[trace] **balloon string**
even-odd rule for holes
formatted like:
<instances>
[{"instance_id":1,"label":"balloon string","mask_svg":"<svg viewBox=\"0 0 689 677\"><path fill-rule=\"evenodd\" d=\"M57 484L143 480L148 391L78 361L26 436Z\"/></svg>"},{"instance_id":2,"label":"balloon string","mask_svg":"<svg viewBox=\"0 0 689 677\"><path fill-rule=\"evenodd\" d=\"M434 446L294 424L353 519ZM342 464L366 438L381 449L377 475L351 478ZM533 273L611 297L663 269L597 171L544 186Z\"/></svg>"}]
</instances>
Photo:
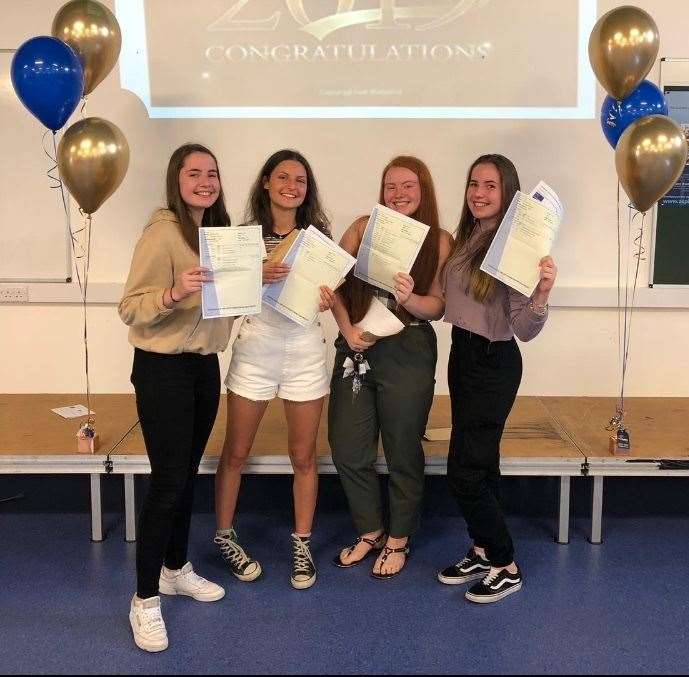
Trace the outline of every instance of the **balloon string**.
<instances>
[{"instance_id":1,"label":"balloon string","mask_svg":"<svg viewBox=\"0 0 689 677\"><path fill-rule=\"evenodd\" d=\"M619 422L622 423L624 412L624 395L626 371L626 347L628 343L629 317L629 294L630 272L630 264L629 257L631 242L632 216L632 206L630 202L628 205L628 224L626 244L625 269L624 298L624 322L622 352L622 376L620 386L620 397L618 406Z\"/></svg>"},{"instance_id":2,"label":"balloon string","mask_svg":"<svg viewBox=\"0 0 689 677\"><path fill-rule=\"evenodd\" d=\"M624 366L624 346L626 342L627 312L626 290L629 283L625 284L625 301L623 305L622 300L622 230L620 207L621 188L619 180L617 186L616 216L617 234L617 303L618 325L617 337L618 347L618 363L620 383L620 392L622 392L625 371ZM620 397L615 413L604 428L609 431L617 431L622 425L624 414L623 401Z\"/></svg>"},{"instance_id":3,"label":"balloon string","mask_svg":"<svg viewBox=\"0 0 689 677\"><path fill-rule=\"evenodd\" d=\"M641 214L641 223L638 229L638 234L634 239L634 252L632 256L636 259L633 279L630 292L629 257L627 259L627 270L625 284L624 319L622 363L622 374L620 388L620 394L616 413L611 419L606 429L611 430L616 430L622 427L625 413L625 401L626 379L629 363L629 357L631 342L631 330L635 307L635 301L641 262L645 260L646 249L643 244L643 239L646 213L636 211L632 216L632 208L630 204L628 219L628 254L631 247L631 235L634 223Z\"/></svg>"},{"instance_id":4,"label":"balloon string","mask_svg":"<svg viewBox=\"0 0 689 677\"><path fill-rule=\"evenodd\" d=\"M60 176L59 167L57 160L57 150L56 133L50 130L46 130L43 135L42 140L42 146L44 153L53 165L48 169L46 173L48 177L52 182L50 188L54 190L59 189L60 191L64 213L69 218L69 211L64 186ZM53 154L46 147L46 136L52 132L53 148Z\"/></svg>"},{"instance_id":5,"label":"balloon string","mask_svg":"<svg viewBox=\"0 0 689 677\"><path fill-rule=\"evenodd\" d=\"M89 360L87 302L88 281L90 268L91 234L92 216L79 209L83 219L83 226L76 230L70 225L70 238L74 260L74 266L81 297L83 313L83 334L87 408L87 424L92 425L94 421L91 411L91 400ZM57 159L57 148L56 135L53 131L53 154L46 148L45 139L50 130L46 130L42 139L42 145L44 152L54 165L46 173L53 182L50 189L60 189L64 212L69 218L69 209L63 181L60 175Z\"/></svg>"},{"instance_id":6,"label":"balloon string","mask_svg":"<svg viewBox=\"0 0 689 677\"><path fill-rule=\"evenodd\" d=\"M643 234L646 214L643 212L637 236L634 240L635 250L633 255L636 260L634 277L629 312L628 326L626 332L626 342L625 344L623 374L620 400L622 409L624 404L624 396L629 354L631 339L631 329L633 314L635 306L635 298L638 282L641 261L645 259L644 255L646 250L643 245ZM631 219L632 224L638 217L640 213L637 211Z\"/></svg>"},{"instance_id":7,"label":"balloon string","mask_svg":"<svg viewBox=\"0 0 689 677\"><path fill-rule=\"evenodd\" d=\"M91 413L90 380L89 365L87 310L87 301L88 279L90 267L91 216L86 214L80 207L79 211L83 219L83 226L76 230L70 228L71 241L74 260L74 268L80 293L83 315L83 332L86 386L87 409L88 413L86 423L91 424L93 420Z\"/></svg>"},{"instance_id":8,"label":"balloon string","mask_svg":"<svg viewBox=\"0 0 689 677\"><path fill-rule=\"evenodd\" d=\"M87 424L93 424L94 420L91 414L90 380L89 361L88 331L87 312L87 300L88 282L90 266L91 236L92 217L81 209L80 212L84 220L84 225L82 229L84 235L86 254L82 262L83 266L83 286L80 279L80 286L82 302L83 316L83 332L86 388L87 408L88 413Z\"/></svg>"},{"instance_id":9,"label":"balloon string","mask_svg":"<svg viewBox=\"0 0 689 677\"><path fill-rule=\"evenodd\" d=\"M620 183L618 180L617 185L617 201L616 205L617 219L617 297L618 319L618 360L620 383L623 379L624 367L623 360L624 356L623 345L623 311L621 303L621 265L622 255L621 232L620 195ZM613 420L620 423L624 415L622 407L618 404L616 415Z\"/></svg>"},{"instance_id":10,"label":"balloon string","mask_svg":"<svg viewBox=\"0 0 689 677\"><path fill-rule=\"evenodd\" d=\"M92 425L93 421L91 413L90 381L89 362L88 331L87 316L87 294L90 265L92 218L90 214L86 216L85 222L87 246L87 252L85 264L84 283L83 306L84 330L85 375L87 400L88 417L87 422Z\"/></svg>"}]
</instances>

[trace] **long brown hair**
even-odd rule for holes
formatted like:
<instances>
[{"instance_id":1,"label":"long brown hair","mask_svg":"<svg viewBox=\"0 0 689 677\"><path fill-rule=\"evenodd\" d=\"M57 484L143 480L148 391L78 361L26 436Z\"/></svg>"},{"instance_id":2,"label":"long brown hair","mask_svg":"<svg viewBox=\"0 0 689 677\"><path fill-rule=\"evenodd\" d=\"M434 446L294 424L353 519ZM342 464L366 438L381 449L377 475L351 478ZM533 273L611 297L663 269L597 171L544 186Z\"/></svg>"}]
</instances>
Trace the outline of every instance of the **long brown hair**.
<instances>
[{"instance_id":1,"label":"long brown hair","mask_svg":"<svg viewBox=\"0 0 689 677\"><path fill-rule=\"evenodd\" d=\"M383 170L380 183L379 202L384 205L384 188L386 175L391 168L397 167L409 170L418 177L421 194L421 201L415 212L410 217L427 225L430 229L410 273L414 281L414 291L418 294L426 294L430 288L437 270L439 253L440 223L433 179L426 164L418 158L411 156L399 156L392 159ZM374 292L372 287L357 278L351 272L339 292L353 325L361 320L369 308ZM396 313L403 322L409 323L414 317L404 309L400 307Z\"/></svg>"},{"instance_id":2,"label":"long brown hair","mask_svg":"<svg viewBox=\"0 0 689 677\"><path fill-rule=\"evenodd\" d=\"M330 224L320 201L319 192L315 176L309 163L303 155L296 150L284 149L276 152L267 159L260 171L251 189L245 213L245 222L261 224L264 238L272 233L274 225L268 192L264 186L264 181L268 180L277 166L284 161L295 161L301 164L306 172L307 183L304 201L297 209L296 216L296 228L307 228L312 225L330 237Z\"/></svg>"},{"instance_id":3,"label":"long brown hair","mask_svg":"<svg viewBox=\"0 0 689 677\"><path fill-rule=\"evenodd\" d=\"M477 225L477 221L472 214L468 206L467 193L474 169L480 164L493 164L500 175L502 200L497 218L497 224L501 222L515 194L521 188L517 171L513 163L507 157L497 154L487 154L481 156L474 161L468 171L464 193L463 206L454 244L443 269L443 276L457 275L463 268L468 281L466 291L478 301L482 303L494 298L500 283L494 278L479 269L497 230L486 232L480 240L473 252L465 257L465 248Z\"/></svg>"},{"instance_id":4,"label":"long brown hair","mask_svg":"<svg viewBox=\"0 0 689 677\"><path fill-rule=\"evenodd\" d=\"M217 198L212 206L204 210L202 221L202 226L230 226L231 222L225 206L224 197L217 159L213 153L203 145L195 143L187 143L176 149L170 157L166 177L166 188L167 206L178 218L183 237L194 252L198 253L198 228L192 217L188 207L181 196L179 185L179 176L186 159L190 154L198 152L206 154L212 157L218 169L218 179L220 183L220 190Z\"/></svg>"}]
</instances>

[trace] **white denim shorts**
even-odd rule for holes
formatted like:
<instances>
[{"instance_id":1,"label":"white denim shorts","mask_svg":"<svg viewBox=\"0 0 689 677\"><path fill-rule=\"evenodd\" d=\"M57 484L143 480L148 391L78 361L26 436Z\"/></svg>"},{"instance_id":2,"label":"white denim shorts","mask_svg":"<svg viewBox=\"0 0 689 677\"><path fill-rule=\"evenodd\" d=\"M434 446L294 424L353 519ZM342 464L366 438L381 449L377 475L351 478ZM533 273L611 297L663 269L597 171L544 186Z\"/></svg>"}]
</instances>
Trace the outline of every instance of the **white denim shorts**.
<instances>
[{"instance_id":1,"label":"white denim shorts","mask_svg":"<svg viewBox=\"0 0 689 677\"><path fill-rule=\"evenodd\" d=\"M245 317L233 344L231 362L225 382L228 390L242 397L256 401L270 400L277 396L283 399L300 402L319 399L329 393L329 377L326 364L326 343L320 321L304 328L265 307L260 315Z\"/></svg>"}]
</instances>

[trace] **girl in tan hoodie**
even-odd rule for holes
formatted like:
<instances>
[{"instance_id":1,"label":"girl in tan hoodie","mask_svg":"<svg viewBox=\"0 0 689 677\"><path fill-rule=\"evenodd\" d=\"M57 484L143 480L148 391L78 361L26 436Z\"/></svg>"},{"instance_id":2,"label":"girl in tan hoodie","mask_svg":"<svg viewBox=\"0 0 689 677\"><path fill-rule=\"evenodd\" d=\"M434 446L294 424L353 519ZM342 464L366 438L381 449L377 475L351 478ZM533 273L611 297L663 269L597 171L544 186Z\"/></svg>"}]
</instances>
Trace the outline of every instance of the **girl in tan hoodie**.
<instances>
[{"instance_id":1,"label":"girl in tan hoodie","mask_svg":"<svg viewBox=\"0 0 689 677\"><path fill-rule=\"evenodd\" d=\"M206 147L189 143L177 149L170 159L167 172L167 209L156 210L136 246L119 313L130 329L128 338L135 349L131 380L136 392L137 408L151 466L150 488L139 518L137 548L137 592L131 601L130 620L136 645L147 651L163 651L169 644L162 616L159 593L190 596L199 601L217 601L225 595L221 587L196 575L186 557L193 497L194 479L217 414L220 391L218 353L228 346L232 319L202 319L200 289L209 272L199 266L198 228L202 226L229 226L216 158Z\"/></svg>"}]
</instances>

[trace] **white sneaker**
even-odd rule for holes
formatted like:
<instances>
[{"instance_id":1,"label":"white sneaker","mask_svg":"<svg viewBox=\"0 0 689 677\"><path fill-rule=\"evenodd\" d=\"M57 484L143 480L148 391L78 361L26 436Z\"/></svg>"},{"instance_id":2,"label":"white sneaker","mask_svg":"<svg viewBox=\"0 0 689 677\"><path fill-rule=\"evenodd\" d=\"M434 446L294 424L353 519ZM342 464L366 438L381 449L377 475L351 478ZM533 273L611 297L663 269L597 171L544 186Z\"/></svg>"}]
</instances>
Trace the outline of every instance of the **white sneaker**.
<instances>
[{"instance_id":1,"label":"white sneaker","mask_svg":"<svg viewBox=\"0 0 689 677\"><path fill-rule=\"evenodd\" d=\"M203 602L211 602L221 600L225 595L225 591L222 587L203 578L194 572L192 565L188 562L183 568L177 571L172 571L163 566L159 581L159 592L166 595L186 595Z\"/></svg>"},{"instance_id":2,"label":"white sneaker","mask_svg":"<svg viewBox=\"0 0 689 677\"><path fill-rule=\"evenodd\" d=\"M168 648L168 638L161 612L161 599L157 596L141 600L135 595L132 599L129 616L130 623L132 628L135 642L140 649L150 652L159 652Z\"/></svg>"}]
</instances>

